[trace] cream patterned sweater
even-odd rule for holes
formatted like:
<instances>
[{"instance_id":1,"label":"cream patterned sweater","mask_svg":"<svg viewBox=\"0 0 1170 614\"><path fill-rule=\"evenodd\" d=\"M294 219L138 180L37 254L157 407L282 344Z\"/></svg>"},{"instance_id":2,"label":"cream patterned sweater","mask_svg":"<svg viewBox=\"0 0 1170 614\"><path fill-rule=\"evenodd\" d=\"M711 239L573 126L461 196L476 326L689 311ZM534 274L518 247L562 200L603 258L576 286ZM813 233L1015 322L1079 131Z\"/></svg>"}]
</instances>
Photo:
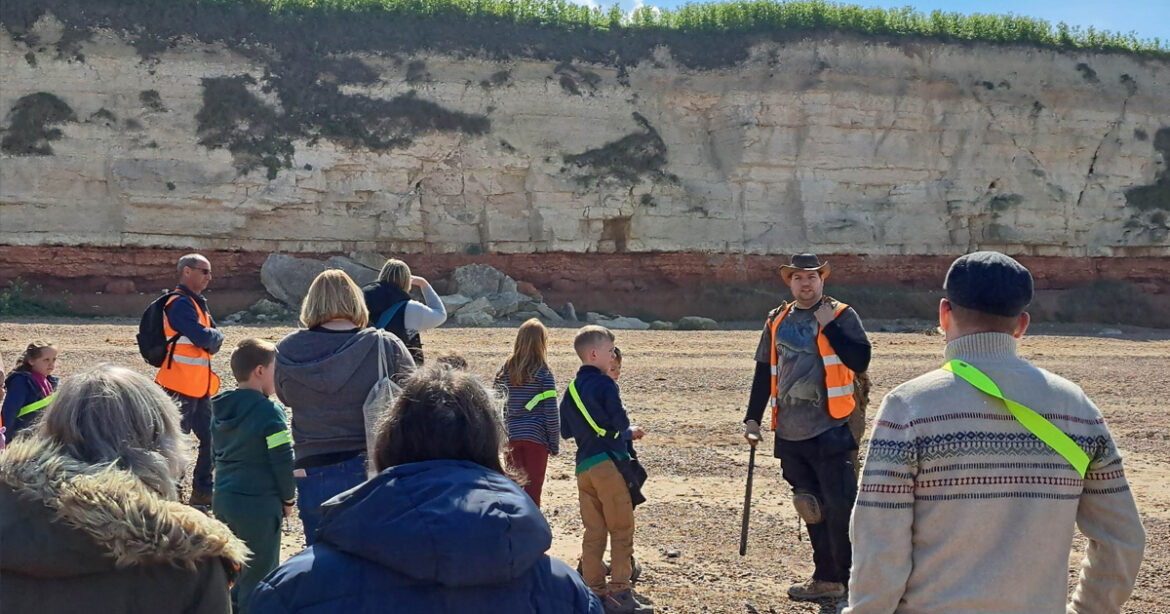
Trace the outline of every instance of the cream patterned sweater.
<instances>
[{"instance_id":1,"label":"cream patterned sweater","mask_svg":"<svg viewBox=\"0 0 1170 614\"><path fill-rule=\"evenodd\" d=\"M981 333L959 338L946 345L945 360L964 359L996 381L1004 395L1038 412L1071 437L1092 460L1084 480L1068 462L1018 423L1002 402L984 394L950 372L935 370L900 386L886 396L877 414L850 529L854 551L848 613L962 614L979 613L1098 614L1117 612L1130 594L1143 556L1145 535L1118 453L1100 412L1079 387L1016 356L1016 339L1004 333ZM1068 595L1068 564L1075 526L1090 540L1079 582L1070 602Z\"/></svg>"}]
</instances>

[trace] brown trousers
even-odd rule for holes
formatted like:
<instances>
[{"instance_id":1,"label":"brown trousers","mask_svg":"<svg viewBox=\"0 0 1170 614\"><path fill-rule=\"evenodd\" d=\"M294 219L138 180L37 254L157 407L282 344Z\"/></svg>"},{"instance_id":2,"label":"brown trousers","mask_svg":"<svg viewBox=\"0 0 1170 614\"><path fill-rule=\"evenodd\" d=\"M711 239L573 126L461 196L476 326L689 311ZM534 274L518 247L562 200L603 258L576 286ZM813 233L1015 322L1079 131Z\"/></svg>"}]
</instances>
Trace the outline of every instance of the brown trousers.
<instances>
[{"instance_id":1,"label":"brown trousers","mask_svg":"<svg viewBox=\"0 0 1170 614\"><path fill-rule=\"evenodd\" d=\"M582 542L582 569L584 582L593 592L601 596L611 592L619 592L630 588L632 565L634 527L634 516L631 498L624 479L613 462L607 460L578 475L577 479L584 531ZM608 539L611 551L611 580L607 585L603 559Z\"/></svg>"}]
</instances>

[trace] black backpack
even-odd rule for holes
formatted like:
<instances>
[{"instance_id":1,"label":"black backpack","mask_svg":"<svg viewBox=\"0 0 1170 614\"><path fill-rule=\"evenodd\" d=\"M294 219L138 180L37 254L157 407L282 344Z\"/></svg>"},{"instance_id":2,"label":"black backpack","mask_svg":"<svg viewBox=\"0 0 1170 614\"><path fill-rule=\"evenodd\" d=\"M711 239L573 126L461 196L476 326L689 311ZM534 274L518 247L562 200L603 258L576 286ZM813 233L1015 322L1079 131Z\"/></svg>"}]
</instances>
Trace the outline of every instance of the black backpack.
<instances>
[{"instance_id":1,"label":"black backpack","mask_svg":"<svg viewBox=\"0 0 1170 614\"><path fill-rule=\"evenodd\" d=\"M153 367L162 367L170 354L180 335L176 335L168 339L165 335L164 328L164 321L166 306L171 297L184 294L179 291L172 290L165 293L150 304L143 313L136 338L140 353L145 361Z\"/></svg>"}]
</instances>

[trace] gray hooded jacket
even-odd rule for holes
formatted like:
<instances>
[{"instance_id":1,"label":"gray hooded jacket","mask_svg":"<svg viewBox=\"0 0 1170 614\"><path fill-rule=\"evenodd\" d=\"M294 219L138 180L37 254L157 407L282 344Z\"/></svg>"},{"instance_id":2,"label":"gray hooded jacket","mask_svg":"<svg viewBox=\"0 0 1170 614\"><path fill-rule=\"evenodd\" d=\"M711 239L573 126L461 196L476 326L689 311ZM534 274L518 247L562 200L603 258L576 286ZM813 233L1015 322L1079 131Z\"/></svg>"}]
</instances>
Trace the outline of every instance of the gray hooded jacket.
<instances>
[{"instance_id":1,"label":"gray hooded jacket","mask_svg":"<svg viewBox=\"0 0 1170 614\"><path fill-rule=\"evenodd\" d=\"M367 328L355 331L299 330L290 334L278 343L275 375L276 393L281 402L291 410L294 451L297 467L310 466L305 460L314 456L365 451L366 441L362 406L378 377L378 343L384 344L391 377L414 370L414 362L400 339L388 332Z\"/></svg>"}]
</instances>

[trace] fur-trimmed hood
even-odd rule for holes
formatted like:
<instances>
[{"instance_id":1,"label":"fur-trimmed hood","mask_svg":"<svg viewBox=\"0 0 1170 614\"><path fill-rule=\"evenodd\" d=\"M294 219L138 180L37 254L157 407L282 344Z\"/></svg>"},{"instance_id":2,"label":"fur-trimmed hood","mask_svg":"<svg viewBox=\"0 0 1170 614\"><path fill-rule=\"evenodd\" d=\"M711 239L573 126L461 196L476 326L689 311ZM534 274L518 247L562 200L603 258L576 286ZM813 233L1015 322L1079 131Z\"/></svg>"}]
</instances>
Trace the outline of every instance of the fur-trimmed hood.
<instances>
[{"instance_id":1,"label":"fur-trimmed hood","mask_svg":"<svg viewBox=\"0 0 1170 614\"><path fill-rule=\"evenodd\" d=\"M87 465L64 454L56 443L28 436L12 444L0 455L0 541L4 549L0 570L41 577L66 577L138 566L166 564L193 569L198 564L217 557L232 565L243 564L249 555L247 547L223 524L188 506L162 498L127 471L118 468Z\"/></svg>"}]
</instances>

